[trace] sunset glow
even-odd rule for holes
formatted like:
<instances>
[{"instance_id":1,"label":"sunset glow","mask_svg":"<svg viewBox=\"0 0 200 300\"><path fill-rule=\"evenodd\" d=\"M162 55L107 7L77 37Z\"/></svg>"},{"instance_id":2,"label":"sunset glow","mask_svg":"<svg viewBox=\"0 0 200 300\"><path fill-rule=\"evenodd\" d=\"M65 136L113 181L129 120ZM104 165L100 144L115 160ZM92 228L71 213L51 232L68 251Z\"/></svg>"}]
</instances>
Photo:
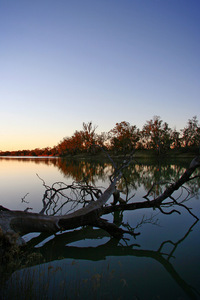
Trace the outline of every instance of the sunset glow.
<instances>
[{"instance_id":1,"label":"sunset glow","mask_svg":"<svg viewBox=\"0 0 200 300\"><path fill-rule=\"evenodd\" d=\"M200 24L199 12L200 8L200 2L195 0L167 1L146 0L142 1L94 1L90 0L82 1L54 1L50 0L38 1L8 1L0 0L0 104L0 151L42 148L55 146L63 138L71 135L77 130L81 130L83 122L88 122L92 120L93 124L98 125L97 132L101 133L111 130L117 122L126 121L141 128L145 122L155 115L159 116L173 128L182 129L186 124L188 119L196 115L200 120L200 110L199 97L200 87L199 82L200 62L199 58L200 48L200 40L199 36Z\"/></svg>"}]
</instances>

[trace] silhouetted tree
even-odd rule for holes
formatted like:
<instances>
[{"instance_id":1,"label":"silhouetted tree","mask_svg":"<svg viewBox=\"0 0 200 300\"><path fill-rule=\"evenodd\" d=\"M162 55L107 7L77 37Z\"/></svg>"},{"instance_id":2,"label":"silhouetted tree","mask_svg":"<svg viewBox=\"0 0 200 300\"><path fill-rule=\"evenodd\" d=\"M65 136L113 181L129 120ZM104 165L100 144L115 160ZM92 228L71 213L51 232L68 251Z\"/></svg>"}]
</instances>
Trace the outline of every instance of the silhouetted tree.
<instances>
[{"instance_id":1,"label":"silhouetted tree","mask_svg":"<svg viewBox=\"0 0 200 300\"><path fill-rule=\"evenodd\" d=\"M179 149L181 146L181 142L180 133L174 129L171 134L171 148L175 149Z\"/></svg>"},{"instance_id":2,"label":"silhouetted tree","mask_svg":"<svg viewBox=\"0 0 200 300\"><path fill-rule=\"evenodd\" d=\"M165 121L163 124L163 120L161 120L159 116L155 116L149 121L147 121L145 125L144 125L141 133L143 141L144 147L148 149L152 149L156 151L157 154L165 153L166 151L170 149L171 141L172 143L171 137L172 131L171 129Z\"/></svg>"},{"instance_id":3,"label":"silhouetted tree","mask_svg":"<svg viewBox=\"0 0 200 300\"><path fill-rule=\"evenodd\" d=\"M188 120L187 126L182 130L182 145L185 147L197 147L195 148L199 147L200 143L200 128L198 123L197 116L192 117L194 118Z\"/></svg>"},{"instance_id":4,"label":"silhouetted tree","mask_svg":"<svg viewBox=\"0 0 200 300\"><path fill-rule=\"evenodd\" d=\"M95 148L96 136L95 131L97 127L92 125L92 121L85 123L83 121L83 132L82 130L83 145L84 149L88 152L93 153L95 152Z\"/></svg>"},{"instance_id":5,"label":"silhouetted tree","mask_svg":"<svg viewBox=\"0 0 200 300\"><path fill-rule=\"evenodd\" d=\"M140 137L139 130L135 125L133 126L129 124L131 123L124 121L123 122L117 123L116 124L114 128L109 132L110 136L110 139L111 149L117 151L124 152L131 151L137 147L137 141L138 143Z\"/></svg>"}]
</instances>

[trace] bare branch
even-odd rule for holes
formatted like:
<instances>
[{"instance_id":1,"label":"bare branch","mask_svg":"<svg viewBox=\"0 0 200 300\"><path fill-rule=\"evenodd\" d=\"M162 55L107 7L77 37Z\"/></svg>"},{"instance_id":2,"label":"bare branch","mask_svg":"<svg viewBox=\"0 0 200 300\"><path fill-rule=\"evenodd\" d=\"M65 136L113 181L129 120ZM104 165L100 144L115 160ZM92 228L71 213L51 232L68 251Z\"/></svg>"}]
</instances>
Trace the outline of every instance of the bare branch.
<instances>
[{"instance_id":1,"label":"bare branch","mask_svg":"<svg viewBox=\"0 0 200 300\"><path fill-rule=\"evenodd\" d=\"M64 230L73 229L81 226L90 225L99 227L106 230L112 235L118 237L122 237L124 233L129 233L135 236L129 227L129 231L117 227L116 224L111 224L100 218L102 215L118 211L132 210L146 208L158 208L163 214L181 213L177 210L173 209L169 212L164 211L163 208L168 208L173 205L185 208L198 221L198 217L193 214L190 209L183 204L183 200L178 203L179 197L175 198L172 194L180 188L183 187L188 194L186 197L188 200L189 190L184 188L183 184L191 180L193 172L200 166L200 161L199 157L195 158L192 162L189 167L179 179L166 187L163 193L152 200L148 200L141 202L128 203L125 201L119 201L120 204L110 205L105 205L116 190L116 186L122 176L122 170L130 165L133 153L130 156L120 167L115 169L111 182L107 189L102 193L102 189L91 185L87 181L81 182L74 182L70 185L60 182L55 182L51 187L46 184L44 180L37 175L42 182L45 188L45 192L42 200L43 204L43 208L39 214L26 211L10 211L0 205L0 224L4 233L10 230L23 234L31 232L38 232L55 233ZM66 204L71 204L67 214L58 215ZM146 196L147 198L153 188L152 186ZM171 202L163 202L168 198L172 200Z\"/></svg>"}]
</instances>

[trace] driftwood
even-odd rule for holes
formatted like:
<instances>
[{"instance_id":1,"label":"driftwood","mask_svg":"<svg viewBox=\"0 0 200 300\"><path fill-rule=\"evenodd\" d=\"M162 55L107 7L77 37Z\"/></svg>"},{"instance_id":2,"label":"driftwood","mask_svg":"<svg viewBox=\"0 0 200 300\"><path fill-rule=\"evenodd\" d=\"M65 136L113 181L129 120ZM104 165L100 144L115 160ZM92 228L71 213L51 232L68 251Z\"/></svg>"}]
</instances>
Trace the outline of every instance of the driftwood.
<instances>
[{"instance_id":1,"label":"driftwood","mask_svg":"<svg viewBox=\"0 0 200 300\"><path fill-rule=\"evenodd\" d=\"M115 168L115 172L111 178L111 182L108 188L103 192L98 189L88 185L88 183L69 186L73 191L79 190L81 195L86 194L90 197L90 201L85 201L83 207L78 209L74 212L69 213L65 215L44 215L58 194L63 195L64 191L70 188L67 186L59 188L61 189L50 188L46 186L47 191L43 200L43 208L40 213L34 213L26 211L11 211L4 207L0 206L0 236L6 236L10 243L17 243L22 245L23 241L20 237L27 233L36 232L43 232L51 234L77 228L81 226L89 225L106 230L111 236L118 238L122 238L125 232L134 236L138 234L131 230L125 230L118 227L115 223L110 223L100 217L106 214L118 211L132 210L144 208L157 208L163 213L169 214L175 212L179 213L179 211L173 209L169 211L165 211L163 210L166 204L168 208L174 205L181 206L188 210L189 213L198 220L198 217L194 215L188 207L182 203L180 203L172 196L173 192L179 189L185 183L195 178L196 177L192 177L193 172L200 166L200 158L196 157L191 163L189 167L179 179L175 183L169 184L163 193L154 199L149 199L149 192L144 198L145 200L141 202L125 203L122 201L116 189L117 184L122 176L122 171L130 162L130 160L124 162L124 163L119 169ZM109 205L106 205L107 202L114 193L114 202ZM51 192L51 197L49 197L47 192ZM164 201L168 199L167 203Z\"/></svg>"}]
</instances>

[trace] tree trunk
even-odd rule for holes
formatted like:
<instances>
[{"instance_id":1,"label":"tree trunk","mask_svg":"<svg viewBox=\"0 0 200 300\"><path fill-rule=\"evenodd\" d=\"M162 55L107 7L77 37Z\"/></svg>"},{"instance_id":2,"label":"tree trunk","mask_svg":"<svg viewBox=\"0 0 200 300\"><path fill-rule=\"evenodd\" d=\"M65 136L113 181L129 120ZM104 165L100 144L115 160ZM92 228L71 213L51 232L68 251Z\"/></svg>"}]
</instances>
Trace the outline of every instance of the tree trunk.
<instances>
[{"instance_id":1,"label":"tree trunk","mask_svg":"<svg viewBox=\"0 0 200 300\"><path fill-rule=\"evenodd\" d=\"M189 208L182 204L177 203L177 201L172 198L172 193L175 191L186 182L192 179L191 176L194 171L200 166L200 158L196 157L191 163L189 167L178 181L172 184L159 196L151 201L145 196L146 200L142 202L132 203L124 203L116 204L120 197L116 190L116 185L121 177L121 173L117 172L113 180L109 186L99 198L95 201L91 201L87 206L67 215L57 216L49 216L38 213L34 213L23 211L12 211L0 206L0 230L1 228L0 236L5 235L11 244L17 241L18 244L22 244L22 240L15 234L23 235L32 232L38 232L55 233L61 231L72 229L82 226L89 225L101 228L105 230L113 236L118 238L122 237L125 232L135 236L135 233L127 231L117 227L114 223L112 224L100 218L102 215L117 211L131 210L152 207L160 209L164 213L161 208L161 204L164 205L163 201L168 198L172 199L172 204L184 206L197 220L198 218L192 214ZM108 206L104 206L114 192L114 202ZM172 210L170 213L174 212L178 210Z\"/></svg>"}]
</instances>

